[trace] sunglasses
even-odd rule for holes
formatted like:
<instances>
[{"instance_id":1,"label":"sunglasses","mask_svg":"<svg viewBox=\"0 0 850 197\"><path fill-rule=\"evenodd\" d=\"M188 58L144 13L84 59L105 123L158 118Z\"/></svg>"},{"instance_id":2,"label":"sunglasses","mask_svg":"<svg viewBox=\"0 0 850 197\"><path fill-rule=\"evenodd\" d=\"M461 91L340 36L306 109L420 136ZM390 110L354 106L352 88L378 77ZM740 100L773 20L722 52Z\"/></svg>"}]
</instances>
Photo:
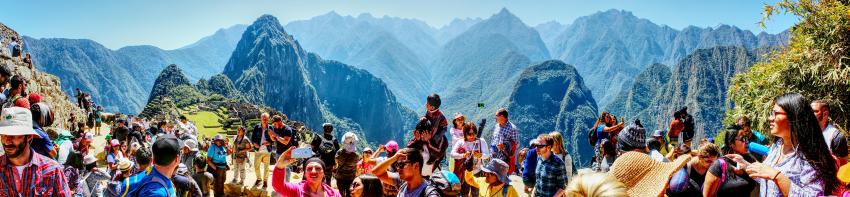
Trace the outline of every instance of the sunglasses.
<instances>
[{"instance_id":1,"label":"sunglasses","mask_svg":"<svg viewBox=\"0 0 850 197\"><path fill-rule=\"evenodd\" d=\"M744 143L748 142L748 138L746 137L740 137L736 140L743 142L746 142Z\"/></svg>"},{"instance_id":2,"label":"sunglasses","mask_svg":"<svg viewBox=\"0 0 850 197\"><path fill-rule=\"evenodd\" d=\"M369 151L365 151L364 154L371 154L374 152Z\"/></svg>"},{"instance_id":3,"label":"sunglasses","mask_svg":"<svg viewBox=\"0 0 850 197\"><path fill-rule=\"evenodd\" d=\"M533 145L537 148L547 147L550 145L541 144L540 144Z\"/></svg>"},{"instance_id":4,"label":"sunglasses","mask_svg":"<svg viewBox=\"0 0 850 197\"><path fill-rule=\"evenodd\" d=\"M409 164L414 163L410 161L397 161L393 164L396 169L401 169L405 167Z\"/></svg>"}]
</instances>

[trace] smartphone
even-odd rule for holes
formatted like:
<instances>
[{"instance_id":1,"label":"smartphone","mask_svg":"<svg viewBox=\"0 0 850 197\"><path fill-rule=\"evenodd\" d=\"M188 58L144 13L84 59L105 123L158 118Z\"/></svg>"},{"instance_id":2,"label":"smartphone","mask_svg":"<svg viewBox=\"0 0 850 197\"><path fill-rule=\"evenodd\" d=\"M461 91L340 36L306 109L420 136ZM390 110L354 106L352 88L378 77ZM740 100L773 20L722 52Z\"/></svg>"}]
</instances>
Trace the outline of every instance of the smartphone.
<instances>
[{"instance_id":1,"label":"smartphone","mask_svg":"<svg viewBox=\"0 0 850 197\"><path fill-rule=\"evenodd\" d=\"M294 150L293 151L291 157L294 158L309 158L313 156L313 152L311 148L309 147L304 147L302 148L297 148Z\"/></svg>"}]
</instances>

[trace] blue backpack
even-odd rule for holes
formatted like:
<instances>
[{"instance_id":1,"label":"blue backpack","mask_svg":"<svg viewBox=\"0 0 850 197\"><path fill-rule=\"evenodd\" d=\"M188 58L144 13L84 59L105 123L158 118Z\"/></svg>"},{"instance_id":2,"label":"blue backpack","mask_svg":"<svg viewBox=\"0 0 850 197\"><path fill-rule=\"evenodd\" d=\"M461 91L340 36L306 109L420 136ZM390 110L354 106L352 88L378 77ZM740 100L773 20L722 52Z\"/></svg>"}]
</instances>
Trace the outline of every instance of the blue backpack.
<instances>
[{"instance_id":1,"label":"blue backpack","mask_svg":"<svg viewBox=\"0 0 850 197\"><path fill-rule=\"evenodd\" d=\"M125 197L129 196L132 197L139 196L139 192L143 188L149 184L158 184L165 188L168 188L168 184L162 179L156 176L149 176L152 171L152 166L143 171L131 176L124 180L121 188L117 188L117 193L121 197ZM112 189L111 187L108 189Z\"/></svg>"}]
</instances>

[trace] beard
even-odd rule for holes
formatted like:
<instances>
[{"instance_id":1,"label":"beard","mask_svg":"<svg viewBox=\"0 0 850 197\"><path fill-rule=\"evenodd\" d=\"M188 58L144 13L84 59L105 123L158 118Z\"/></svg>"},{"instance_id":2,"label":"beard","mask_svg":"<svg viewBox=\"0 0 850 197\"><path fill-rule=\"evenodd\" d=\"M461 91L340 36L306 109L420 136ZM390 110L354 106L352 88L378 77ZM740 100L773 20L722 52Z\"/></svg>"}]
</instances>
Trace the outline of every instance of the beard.
<instances>
[{"instance_id":1,"label":"beard","mask_svg":"<svg viewBox=\"0 0 850 197\"><path fill-rule=\"evenodd\" d=\"M17 158L21 156L25 152L24 148L29 147L29 137L28 137L24 139L22 143L18 144L3 144L3 147L6 155L10 158Z\"/></svg>"}]
</instances>

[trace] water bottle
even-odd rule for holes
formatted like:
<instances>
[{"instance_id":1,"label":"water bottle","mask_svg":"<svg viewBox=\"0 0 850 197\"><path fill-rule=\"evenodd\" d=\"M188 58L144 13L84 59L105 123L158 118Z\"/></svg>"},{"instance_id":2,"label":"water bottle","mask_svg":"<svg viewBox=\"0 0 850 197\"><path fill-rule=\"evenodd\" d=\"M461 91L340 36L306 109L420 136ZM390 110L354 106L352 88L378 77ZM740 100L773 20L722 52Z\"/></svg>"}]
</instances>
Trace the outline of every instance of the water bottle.
<instances>
[{"instance_id":1,"label":"water bottle","mask_svg":"<svg viewBox=\"0 0 850 197\"><path fill-rule=\"evenodd\" d=\"M748 150L749 152L764 156L768 156L767 155L769 151L769 148L763 145L753 142L749 142L748 146Z\"/></svg>"}]
</instances>

